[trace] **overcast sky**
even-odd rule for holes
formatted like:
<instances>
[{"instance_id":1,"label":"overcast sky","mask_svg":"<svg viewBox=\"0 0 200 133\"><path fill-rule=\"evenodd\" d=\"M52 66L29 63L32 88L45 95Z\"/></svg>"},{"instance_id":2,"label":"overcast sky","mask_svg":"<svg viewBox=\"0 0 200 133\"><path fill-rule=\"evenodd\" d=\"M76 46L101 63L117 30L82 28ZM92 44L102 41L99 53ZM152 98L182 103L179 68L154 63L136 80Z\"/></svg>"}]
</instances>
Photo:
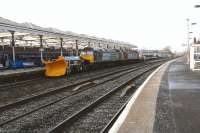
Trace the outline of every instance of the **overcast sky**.
<instances>
[{"instance_id":1,"label":"overcast sky","mask_svg":"<svg viewBox=\"0 0 200 133\"><path fill-rule=\"evenodd\" d=\"M95 36L130 42L136 45L140 48L159 49L168 45L172 47L173 50L177 50L179 51L183 49L182 44L186 42L186 35L187 27L186 18L190 18L192 22L197 22L199 24L190 28L195 33L190 36L200 36L200 8L195 10L194 5L199 4L198 0L0 0L0 16L17 22L30 22L43 27L54 27L63 30L67 30L82 34L94 35Z\"/></svg>"}]
</instances>

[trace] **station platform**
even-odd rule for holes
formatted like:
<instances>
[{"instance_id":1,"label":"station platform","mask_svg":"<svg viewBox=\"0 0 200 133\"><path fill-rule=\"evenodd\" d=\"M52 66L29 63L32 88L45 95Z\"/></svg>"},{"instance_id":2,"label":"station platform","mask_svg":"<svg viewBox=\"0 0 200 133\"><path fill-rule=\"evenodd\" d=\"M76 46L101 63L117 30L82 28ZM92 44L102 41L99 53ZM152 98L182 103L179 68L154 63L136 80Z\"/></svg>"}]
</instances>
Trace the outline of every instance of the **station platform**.
<instances>
[{"instance_id":1,"label":"station platform","mask_svg":"<svg viewBox=\"0 0 200 133\"><path fill-rule=\"evenodd\" d=\"M199 133L200 129L200 72L194 72L189 69L189 65L186 62L186 58L182 57L168 62L163 65L151 74L145 82L137 90L129 102L126 107L113 126L109 132L114 133L118 132L119 133Z\"/></svg>"},{"instance_id":2,"label":"station platform","mask_svg":"<svg viewBox=\"0 0 200 133\"><path fill-rule=\"evenodd\" d=\"M35 72L44 70L44 68L42 67L36 67L32 68L25 68L17 69L3 70L0 71L0 76L5 76L17 74L27 73L31 72Z\"/></svg>"}]
</instances>

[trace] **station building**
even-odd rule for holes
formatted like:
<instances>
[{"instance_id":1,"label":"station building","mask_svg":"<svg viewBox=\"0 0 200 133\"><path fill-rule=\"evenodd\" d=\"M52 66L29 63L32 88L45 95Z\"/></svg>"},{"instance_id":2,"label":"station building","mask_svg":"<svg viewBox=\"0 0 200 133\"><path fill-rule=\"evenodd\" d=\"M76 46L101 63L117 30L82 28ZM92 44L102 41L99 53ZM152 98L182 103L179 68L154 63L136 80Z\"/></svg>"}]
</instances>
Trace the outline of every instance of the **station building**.
<instances>
[{"instance_id":1,"label":"station building","mask_svg":"<svg viewBox=\"0 0 200 133\"><path fill-rule=\"evenodd\" d=\"M172 53L170 51L166 50L141 50L140 53L142 56L149 57L155 57L168 58L172 57Z\"/></svg>"},{"instance_id":2,"label":"station building","mask_svg":"<svg viewBox=\"0 0 200 133\"><path fill-rule=\"evenodd\" d=\"M196 70L200 70L200 42L196 42L198 43L193 43L190 47L190 69L194 71Z\"/></svg>"}]
</instances>

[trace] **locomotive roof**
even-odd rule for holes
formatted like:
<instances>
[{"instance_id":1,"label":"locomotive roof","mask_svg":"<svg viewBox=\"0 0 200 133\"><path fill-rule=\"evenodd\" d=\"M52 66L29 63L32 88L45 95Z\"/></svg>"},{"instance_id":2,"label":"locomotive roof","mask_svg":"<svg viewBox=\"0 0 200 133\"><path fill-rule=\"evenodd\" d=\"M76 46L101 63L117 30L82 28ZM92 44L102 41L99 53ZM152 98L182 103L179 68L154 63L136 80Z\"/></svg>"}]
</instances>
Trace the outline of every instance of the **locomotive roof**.
<instances>
[{"instance_id":1,"label":"locomotive roof","mask_svg":"<svg viewBox=\"0 0 200 133\"><path fill-rule=\"evenodd\" d=\"M127 50L113 49L99 48L86 47L82 50L89 50L93 51L106 52L125 52L136 51L137 53L137 50Z\"/></svg>"}]
</instances>

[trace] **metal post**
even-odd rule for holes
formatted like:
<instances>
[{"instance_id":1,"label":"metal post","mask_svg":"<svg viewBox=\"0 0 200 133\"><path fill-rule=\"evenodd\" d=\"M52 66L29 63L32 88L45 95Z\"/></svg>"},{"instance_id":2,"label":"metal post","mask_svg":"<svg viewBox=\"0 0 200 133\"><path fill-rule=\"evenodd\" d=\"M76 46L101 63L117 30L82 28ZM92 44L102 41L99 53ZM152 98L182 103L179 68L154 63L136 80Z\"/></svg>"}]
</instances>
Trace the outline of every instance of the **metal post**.
<instances>
[{"instance_id":1,"label":"metal post","mask_svg":"<svg viewBox=\"0 0 200 133\"><path fill-rule=\"evenodd\" d=\"M60 44L61 50L60 53L61 51L60 55L63 56L63 38L60 38Z\"/></svg>"},{"instance_id":2,"label":"metal post","mask_svg":"<svg viewBox=\"0 0 200 133\"><path fill-rule=\"evenodd\" d=\"M88 47L92 46L91 45L89 41L88 43Z\"/></svg>"},{"instance_id":3,"label":"metal post","mask_svg":"<svg viewBox=\"0 0 200 133\"><path fill-rule=\"evenodd\" d=\"M76 44L76 56L78 56L78 40L75 40Z\"/></svg>"},{"instance_id":4,"label":"metal post","mask_svg":"<svg viewBox=\"0 0 200 133\"><path fill-rule=\"evenodd\" d=\"M187 62L189 65L189 56L190 58L189 51L189 44L190 46L189 42L190 36L189 37L190 32L189 34L190 30L189 23L189 19L185 19L187 20Z\"/></svg>"},{"instance_id":5,"label":"metal post","mask_svg":"<svg viewBox=\"0 0 200 133\"><path fill-rule=\"evenodd\" d=\"M1 42L3 43L4 42L4 38L2 36L1 38ZM2 45L3 47L3 51L4 49L4 44Z\"/></svg>"},{"instance_id":6,"label":"metal post","mask_svg":"<svg viewBox=\"0 0 200 133\"><path fill-rule=\"evenodd\" d=\"M44 52L43 46L43 42L42 37L44 36L40 35L39 34L40 42L40 48L41 60L42 63L43 59L43 50Z\"/></svg>"},{"instance_id":7,"label":"metal post","mask_svg":"<svg viewBox=\"0 0 200 133\"><path fill-rule=\"evenodd\" d=\"M4 42L4 38L2 36L1 38L1 42Z\"/></svg>"},{"instance_id":8,"label":"metal post","mask_svg":"<svg viewBox=\"0 0 200 133\"><path fill-rule=\"evenodd\" d=\"M15 32L14 31L10 31L11 35L11 39L12 51L13 59L13 63L14 65L16 61L15 56L15 43L14 34Z\"/></svg>"}]
</instances>

